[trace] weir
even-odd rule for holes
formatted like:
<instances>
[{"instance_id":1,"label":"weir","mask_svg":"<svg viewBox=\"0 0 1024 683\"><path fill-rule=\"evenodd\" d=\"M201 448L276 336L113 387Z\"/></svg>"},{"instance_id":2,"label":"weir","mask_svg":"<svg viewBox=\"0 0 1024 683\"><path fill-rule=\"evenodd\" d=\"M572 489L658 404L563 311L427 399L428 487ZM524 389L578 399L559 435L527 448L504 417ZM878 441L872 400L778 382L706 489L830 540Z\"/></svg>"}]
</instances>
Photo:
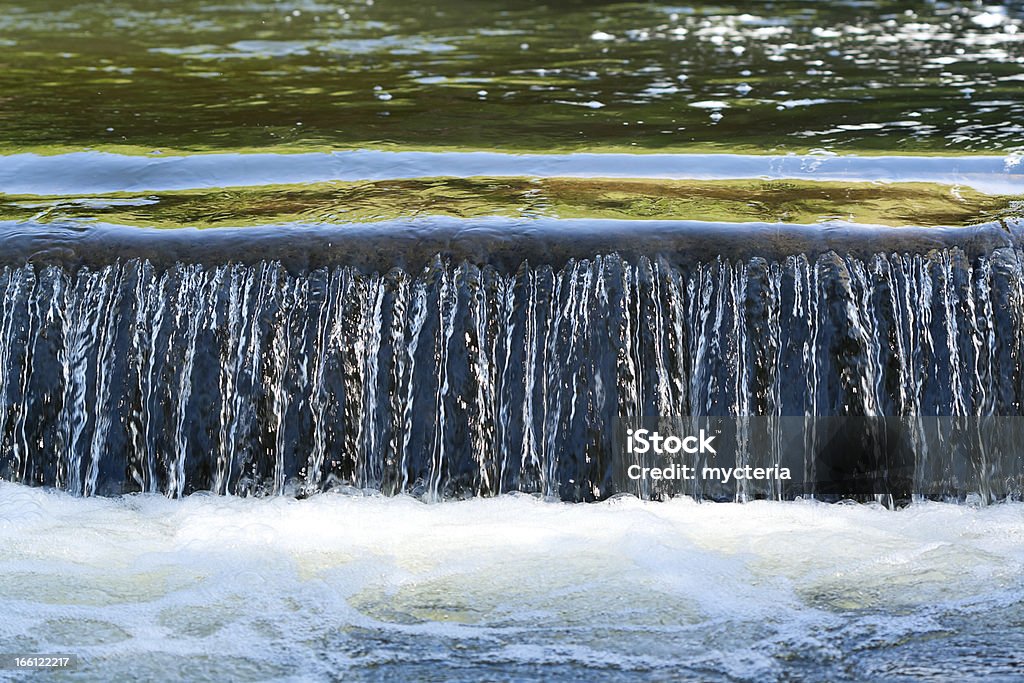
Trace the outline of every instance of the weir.
<instances>
[{"instance_id":1,"label":"weir","mask_svg":"<svg viewBox=\"0 0 1024 683\"><path fill-rule=\"evenodd\" d=\"M520 492L581 502L625 492L656 498L681 494L713 499L928 497L997 499L1021 496L1024 470L1018 448L925 446L911 438L896 460L876 457L845 436L810 451L780 444L737 449L716 467L793 467L794 481L716 486L667 482L655 487L629 480L616 433L620 420L655 416L789 418L1020 418L1024 393L1024 267L1019 223L1007 222L955 229L691 223L683 221L431 220L396 223L205 231L124 229L117 226L7 223L0 270L0 477L92 496L135 492L301 495L346 487L435 499Z\"/></svg>"},{"instance_id":2,"label":"weir","mask_svg":"<svg viewBox=\"0 0 1024 683\"><path fill-rule=\"evenodd\" d=\"M1024 1L533 2L521 0L174 0L7 0L0 11L0 680L54 681L602 681L1021 681L1024 654Z\"/></svg>"}]
</instances>

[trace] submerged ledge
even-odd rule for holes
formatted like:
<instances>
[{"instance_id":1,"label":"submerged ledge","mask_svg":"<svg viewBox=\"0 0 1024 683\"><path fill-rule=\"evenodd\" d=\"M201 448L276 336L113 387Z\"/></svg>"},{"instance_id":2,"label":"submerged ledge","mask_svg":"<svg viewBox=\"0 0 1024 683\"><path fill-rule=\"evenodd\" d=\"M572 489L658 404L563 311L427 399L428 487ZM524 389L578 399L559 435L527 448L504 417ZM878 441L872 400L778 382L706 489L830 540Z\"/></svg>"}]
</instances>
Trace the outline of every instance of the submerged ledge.
<instances>
[{"instance_id":1,"label":"submerged ledge","mask_svg":"<svg viewBox=\"0 0 1024 683\"><path fill-rule=\"evenodd\" d=\"M97 152L81 152L48 156L25 154L0 156L0 191L7 194L58 195L177 190L304 183L440 177L632 178L714 180L759 179L793 179L854 182L923 182L968 187L990 194L1024 194L1024 167L1015 156L867 156L695 154L511 154L487 152L391 152L362 150L324 153L199 154L184 156L134 156Z\"/></svg>"},{"instance_id":2,"label":"submerged ledge","mask_svg":"<svg viewBox=\"0 0 1024 683\"><path fill-rule=\"evenodd\" d=\"M92 267L135 259L146 260L166 267L178 263L219 264L277 262L295 273L338 264L383 274L395 268L418 271L439 259L513 271L525 263L560 267L570 261L615 254L627 259L664 258L671 262L744 261L753 258L782 259L791 256L813 257L830 252L865 257L877 254L911 253L924 254L934 250L958 249L970 257L985 255L1003 247L1019 247L1024 236L1024 221L1012 219L966 227L891 227L834 221L813 225L756 222L740 223L683 220L533 219L496 217L465 219L437 216L334 225L302 223L220 228L216 230L140 228L101 222L71 222L0 221L0 265L58 265L65 268Z\"/></svg>"},{"instance_id":3,"label":"submerged ledge","mask_svg":"<svg viewBox=\"0 0 1024 683\"><path fill-rule=\"evenodd\" d=\"M352 181L77 195L0 195L0 220L28 220L44 223L97 220L118 225L172 229L184 227L211 228L312 223L321 224L365 223L422 216L650 220L692 220L725 223L774 222L807 225L838 221L896 227L969 226L1021 216L1024 204L1018 196L985 194L970 188L928 183L843 182L810 180L680 180L624 178L445 177L364 181Z\"/></svg>"}]
</instances>

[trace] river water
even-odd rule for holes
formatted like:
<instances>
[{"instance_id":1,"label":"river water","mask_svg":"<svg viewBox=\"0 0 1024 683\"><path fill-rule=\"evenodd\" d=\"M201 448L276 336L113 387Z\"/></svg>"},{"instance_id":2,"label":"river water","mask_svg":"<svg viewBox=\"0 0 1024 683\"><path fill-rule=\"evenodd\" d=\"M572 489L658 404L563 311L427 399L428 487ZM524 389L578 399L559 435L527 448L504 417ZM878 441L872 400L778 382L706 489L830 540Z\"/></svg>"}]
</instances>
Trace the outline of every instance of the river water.
<instances>
[{"instance_id":1,"label":"river water","mask_svg":"<svg viewBox=\"0 0 1024 683\"><path fill-rule=\"evenodd\" d=\"M85 148L128 149L138 152L364 148L499 149L510 151L694 151L776 153L810 151L941 154L1021 152L1023 44L1021 3L774 2L690 4L433 0L424 3L305 0L159 3L152 0L112 0L103 4L12 0L0 15L5 80L0 112L7 150L79 151Z\"/></svg>"},{"instance_id":2,"label":"river water","mask_svg":"<svg viewBox=\"0 0 1024 683\"><path fill-rule=\"evenodd\" d=\"M76 669L40 673L31 680L374 680L1014 681L1024 669L1024 427L1024 3L860 2L695 3L323 0L201 2L10 0L0 15L0 654L75 654ZM614 437L617 421L654 415L734 420L737 445L726 466L793 466L793 482L720 487L630 483ZM826 451L750 445L749 420L846 420ZM892 419L905 437L898 448L885 441ZM0 661L0 680L28 678Z\"/></svg>"}]
</instances>

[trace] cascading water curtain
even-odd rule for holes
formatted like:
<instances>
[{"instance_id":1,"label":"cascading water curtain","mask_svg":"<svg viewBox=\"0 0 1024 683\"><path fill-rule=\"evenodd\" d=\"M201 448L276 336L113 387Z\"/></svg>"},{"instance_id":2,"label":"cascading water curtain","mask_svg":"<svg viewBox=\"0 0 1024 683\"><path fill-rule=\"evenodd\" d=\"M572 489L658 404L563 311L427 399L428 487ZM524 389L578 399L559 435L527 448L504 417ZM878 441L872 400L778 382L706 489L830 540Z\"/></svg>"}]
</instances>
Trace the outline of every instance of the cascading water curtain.
<instances>
[{"instance_id":1,"label":"cascading water curtain","mask_svg":"<svg viewBox=\"0 0 1024 683\"><path fill-rule=\"evenodd\" d=\"M139 260L74 270L53 266L5 267L0 273L0 472L8 480L55 486L83 495L146 491L178 496L201 490L239 494L304 493L341 486L410 493L432 499L520 491L573 500L592 500L623 491L647 496L680 493L702 496L700 489L653 491L617 481L612 424L623 416L1021 416L1024 289L1020 250L1002 248L972 259L957 249L861 258L830 252L815 258L684 263L665 258L626 260L614 255L570 262L558 269L524 263L514 273L437 259L421 272L364 273L348 266L293 273L275 262L210 266L180 264L164 270ZM911 485L918 495L961 495L972 490L990 498L1020 495L1021 457L1006 453L966 464L934 450L916 455ZM736 495L773 498L794 495L776 484L750 482ZM777 453L745 449L736 464L777 465ZM813 481L815 463L807 459L802 476Z\"/></svg>"}]
</instances>

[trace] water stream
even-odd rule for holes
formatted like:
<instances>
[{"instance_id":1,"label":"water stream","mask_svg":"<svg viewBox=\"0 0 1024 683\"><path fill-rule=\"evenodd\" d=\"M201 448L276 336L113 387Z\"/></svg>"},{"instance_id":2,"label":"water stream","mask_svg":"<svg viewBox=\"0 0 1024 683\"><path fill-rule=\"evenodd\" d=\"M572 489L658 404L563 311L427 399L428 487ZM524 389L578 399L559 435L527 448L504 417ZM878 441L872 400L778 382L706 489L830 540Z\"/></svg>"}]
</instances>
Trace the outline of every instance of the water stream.
<instances>
[{"instance_id":1,"label":"water stream","mask_svg":"<svg viewBox=\"0 0 1024 683\"><path fill-rule=\"evenodd\" d=\"M433 498L523 491L572 500L594 500L622 491L653 495L622 482L613 425L622 416L790 416L1019 417L1024 383L1024 277L1018 236L999 225L944 231L853 227L828 232L780 224L749 253L727 250L764 228L694 223L681 241L677 222L569 221L473 221L448 219L420 225L372 224L363 239L344 228L265 230L263 247L252 243L250 229L224 230L174 252L164 244L182 232L141 234L147 247L171 259L117 258L116 227L97 238L71 230L64 250L37 252L29 264L0 269L4 326L0 334L2 473L9 480L48 485L87 495L129 492L306 493L340 485ZM919 448L912 463L861 463L882 482L866 492L813 472L817 452L807 451L793 483L742 493L776 498L824 492L996 498L1020 495L1023 470L1016 449L967 456L947 445L927 458ZM397 245L402 256L381 255L387 229L417 239ZM7 240L39 249L38 234L14 226ZM738 464L771 464L781 455L767 448ZM232 247L249 253L236 262L216 262ZM292 259L266 259L266 251Z\"/></svg>"}]
</instances>

